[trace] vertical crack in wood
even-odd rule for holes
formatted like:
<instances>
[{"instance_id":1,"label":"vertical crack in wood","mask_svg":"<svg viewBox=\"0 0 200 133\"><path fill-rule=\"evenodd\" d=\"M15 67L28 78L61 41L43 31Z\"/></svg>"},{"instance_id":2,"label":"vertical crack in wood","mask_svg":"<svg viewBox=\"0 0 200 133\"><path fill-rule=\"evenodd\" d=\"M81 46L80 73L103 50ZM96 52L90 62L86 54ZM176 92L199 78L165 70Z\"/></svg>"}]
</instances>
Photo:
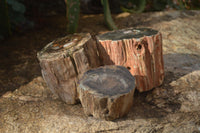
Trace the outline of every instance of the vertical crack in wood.
<instances>
[{"instance_id":1,"label":"vertical crack in wood","mask_svg":"<svg viewBox=\"0 0 200 133\"><path fill-rule=\"evenodd\" d=\"M78 72L77 67L75 61L71 55L69 56L72 63L73 64L76 75L78 76Z\"/></svg>"},{"instance_id":2,"label":"vertical crack in wood","mask_svg":"<svg viewBox=\"0 0 200 133\"><path fill-rule=\"evenodd\" d=\"M155 59L154 55L155 51L154 46L155 45L154 41L153 37L154 39L154 35L152 38L148 37L147 38L147 43L152 45L149 45L149 48L151 60L150 64L151 62L150 66L151 64L151 74L153 82L153 86L155 86L155 71L154 73L155 69Z\"/></svg>"},{"instance_id":3,"label":"vertical crack in wood","mask_svg":"<svg viewBox=\"0 0 200 133\"><path fill-rule=\"evenodd\" d=\"M75 90L75 103L79 101L79 97L78 99L79 95L77 89L76 89ZM78 88L76 87L78 86L76 81L74 79L74 84L75 88Z\"/></svg>"},{"instance_id":4,"label":"vertical crack in wood","mask_svg":"<svg viewBox=\"0 0 200 133\"><path fill-rule=\"evenodd\" d=\"M52 76L47 76L47 75L46 71L44 71L48 69L48 67L46 67L44 63L39 63L44 66L43 67L41 70L42 75L44 79L47 84L47 85L50 89L52 93L54 93L57 97L58 95L54 88L54 85L48 83L53 81L51 81ZM43 70L44 68L45 70Z\"/></svg>"},{"instance_id":5,"label":"vertical crack in wood","mask_svg":"<svg viewBox=\"0 0 200 133\"><path fill-rule=\"evenodd\" d=\"M99 60L100 62L100 52L99 54L98 43L99 43L97 37L95 35L91 35L96 46L96 51L95 51L97 54ZM98 65L101 65L101 62L98 63L100 64Z\"/></svg>"},{"instance_id":6,"label":"vertical crack in wood","mask_svg":"<svg viewBox=\"0 0 200 133\"><path fill-rule=\"evenodd\" d=\"M101 115L105 118L109 116L109 110L107 106L108 104L108 98L106 97L107 98L100 99L100 107L103 115Z\"/></svg>"},{"instance_id":7,"label":"vertical crack in wood","mask_svg":"<svg viewBox=\"0 0 200 133\"><path fill-rule=\"evenodd\" d=\"M160 50L161 64L160 63L161 67L160 72L158 73L162 74L158 76L161 76L161 79L158 80L160 81L159 85L161 85L164 79L164 66L163 53L163 49L162 44L163 46L162 39L162 35L163 34L159 33L159 40L160 40L159 44ZM161 71L162 71L162 72L161 73Z\"/></svg>"},{"instance_id":8,"label":"vertical crack in wood","mask_svg":"<svg viewBox=\"0 0 200 133\"><path fill-rule=\"evenodd\" d=\"M155 72L156 74L156 69L155 56L155 37L154 35L152 39L151 37L152 43L152 48L153 52L152 56L153 68L153 75L152 73L153 77L153 81L154 87L156 83L155 80L156 82L156 77Z\"/></svg>"},{"instance_id":9,"label":"vertical crack in wood","mask_svg":"<svg viewBox=\"0 0 200 133\"><path fill-rule=\"evenodd\" d=\"M81 34L76 34L67 36L63 38L59 38L46 45L40 52L38 52L37 56L40 62L40 65L42 69L43 76L48 85L51 90L53 90L52 92L58 95L64 101L69 104L75 104L78 97L78 93L76 89L78 84L78 80L86 70L99 66L99 62L98 57L96 52L97 50L96 46L91 38L89 33L79 33ZM55 49L51 49L53 44L53 47L62 46L59 50ZM70 38L72 40L67 40ZM79 42L79 38L80 36L80 40Z\"/></svg>"},{"instance_id":10,"label":"vertical crack in wood","mask_svg":"<svg viewBox=\"0 0 200 133\"><path fill-rule=\"evenodd\" d=\"M122 66L126 66L127 60L127 53L128 55L126 48L125 44L126 46L126 42L124 38L122 41L122 45L124 53L123 58L124 56L124 64L122 64ZM129 67L129 71L130 69L132 67L127 66L127 69Z\"/></svg>"},{"instance_id":11,"label":"vertical crack in wood","mask_svg":"<svg viewBox=\"0 0 200 133\"><path fill-rule=\"evenodd\" d=\"M87 44L83 46L84 50L83 49L83 54L84 54L89 64L93 64L90 58L88 57L90 57L89 53L89 49ZM87 43L88 43L88 42L87 41Z\"/></svg>"},{"instance_id":12,"label":"vertical crack in wood","mask_svg":"<svg viewBox=\"0 0 200 133\"><path fill-rule=\"evenodd\" d=\"M49 66L49 71L52 73L55 78L53 79L57 82L55 83L58 84L60 83L58 79L59 79L56 74L53 68L55 67L52 65L52 62L50 62L48 68Z\"/></svg>"},{"instance_id":13,"label":"vertical crack in wood","mask_svg":"<svg viewBox=\"0 0 200 133\"><path fill-rule=\"evenodd\" d=\"M145 35L138 38L128 38L126 39L120 38L120 40L113 40L109 38L109 37L102 40L98 38L97 43L97 48L99 52L99 56L103 65L110 65L112 64L125 66L129 69L132 74L136 76L137 81L140 92L149 90L160 85L162 83L163 79L163 68L162 47L162 41L161 34L156 32L157 33L153 33L150 35ZM118 33L116 33L117 37ZM110 44L115 44L113 45Z\"/></svg>"},{"instance_id":14,"label":"vertical crack in wood","mask_svg":"<svg viewBox=\"0 0 200 133\"><path fill-rule=\"evenodd\" d=\"M148 68L152 66L148 66L152 63L149 64L149 62L147 62L152 60L147 58L150 57L148 58L152 58L150 56L150 52L148 46L149 45L151 45L147 43L147 39L145 38L144 38L141 43L142 44L138 44L142 46L141 49L142 47L145 51L144 52L144 58L143 56L144 60L143 58L144 62L143 61L144 65L143 68L143 72L145 75L145 79L144 77L145 83L145 89L146 91L149 87L150 88L151 83L150 80L152 77L150 73L148 71L149 69Z\"/></svg>"}]
</instances>

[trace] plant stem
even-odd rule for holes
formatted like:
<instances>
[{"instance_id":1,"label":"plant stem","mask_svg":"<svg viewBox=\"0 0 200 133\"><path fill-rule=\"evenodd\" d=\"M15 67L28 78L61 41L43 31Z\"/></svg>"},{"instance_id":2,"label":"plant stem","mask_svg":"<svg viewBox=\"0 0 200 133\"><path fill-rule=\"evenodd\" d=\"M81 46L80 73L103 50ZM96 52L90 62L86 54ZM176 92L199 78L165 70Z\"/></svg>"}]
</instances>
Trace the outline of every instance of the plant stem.
<instances>
[{"instance_id":1,"label":"plant stem","mask_svg":"<svg viewBox=\"0 0 200 133\"><path fill-rule=\"evenodd\" d=\"M67 32L69 33L73 33L77 31L79 19L80 8L80 4L79 0L65 0L66 6L67 23Z\"/></svg>"},{"instance_id":2,"label":"plant stem","mask_svg":"<svg viewBox=\"0 0 200 133\"><path fill-rule=\"evenodd\" d=\"M114 30L117 29L117 28L112 18L109 6L109 4L108 0L102 0L103 7L104 11L104 18L107 25L110 30Z\"/></svg>"}]
</instances>

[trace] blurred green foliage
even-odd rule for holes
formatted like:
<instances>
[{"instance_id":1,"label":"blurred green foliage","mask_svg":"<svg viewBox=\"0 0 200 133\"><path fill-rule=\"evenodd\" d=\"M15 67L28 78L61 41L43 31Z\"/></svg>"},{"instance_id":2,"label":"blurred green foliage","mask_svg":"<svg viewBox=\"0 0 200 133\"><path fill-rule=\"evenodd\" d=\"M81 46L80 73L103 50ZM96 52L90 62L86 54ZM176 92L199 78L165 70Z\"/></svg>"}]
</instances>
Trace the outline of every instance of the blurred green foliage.
<instances>
[{"instance_id":1,"label":"blurred green foliage","mask_svg":"<svg viewBox=\"0 0 200 133\"><path fill-rule=\"evenodd\" d=\"M121 10L125 12L135 13L139 13L144 11L146 4L146 0L120 0Z\"/></svg>"},{"instance_id":2,"label":"blurred green foliage","mask_svg":"<svg viewBox=\"0 0 200 133\"><path fill-rule=\"evenodd\" d=\"M65 0L66 5L66 9L67 23L67 31L68 33L72 33L76 32L78 25L79 16L80 10L80 4L79 0Z\"/></svg>"},{"instance_id":3,"label":"blurred green foliage","mask_svg":"<svg viewBox=\"0 0 200 133\"><path fill-rule=\"evenodd\" d=\"M101 0L102 6L103 4L104 15L104 19L106 24L110 30L116 30L117 28L112 18L111 14L108 0Z\"/></svg>"},{"instance_id":4,"label":"blurred green foliage","mask_svg":"<svg viewBox=\"0 0 200 133\"><path fill-rule=\"evenodd\" d=\"M12 24L12 28L13 28L17 25L21 23L24 23L26 19L24 16L24 14L26 10L25 6L21 3L17 2L19 1L13 0L7 0L8 8L9 15L10 19L10 23Z\"/></svg>"},{"instance_id":5,"label":"blurred green foliage","mask_svg":"<svg viewBox=\"0 0 200 133\"><path fill-rule=\"evenodd\" d=\"M101 2L103 6L97 9L103 9L105 22L109 29L112 30L117 28L111 16L111 12L114 10L125 12L138 13L152 11L159 11L172 9L179 10L187 10L200 9L200 0L65 0L66 5L67 27L67 31L68 33L72 33L76 32L78 26L80 10L80 1L89 2L87 1L92 1L92 3L97 3ZM48 0L42 1L37 0L37 1L33 0L29 1L23 0L0 0L0 39L4 37L2 36L6 36L11 35L11 32L17 31L24 30L24 27L31 27L33 26L33 22L28 21L26 17L25 16L26 8L29 9L29 10L29 14L33 13L36 9L38 12L42 12L46 14L50 13L53 8L66 8L63 6L60 6L49 8L48 4L49 5L56 5L56 2L61 2L64 6L64 0L62 0L54 2L53 0L49 1ZM95 8L90 5L85 8ZM116 7L115 9L112 7ZM34 10L30 10L30 8ZM35 6L31 5L34 4Z\"/></svg>"},{"instance_id":6,"label":"blurred green foliage","mask_svg":"<svg viewBox=\"0 0 200 133\"><path fill-rule=\"evenodd\" d=\"M33 22L28 21L25 17L25 14L26 8L23 4L16 0L0 0L0 6L1 4L0 13L0 20L2 20L0 24L1 28L0 35L2 39L5 36L11 35L11 31L18 31L19 27L23 27L25 23L29 23L25 25L31 27L33 26Z\"/></svg>"},{"instance_id":7,"label":"blurred green foliage","mask_svg":"<svg viewBox=\"0 0 200 133\"><path fill-rule=\"evenodd\" d=\"M200 7L200 0L120 0L118 1L113 1L116 2L118 4L120 4L121 11L126 12L135 13L139 13L147 11L158 11L172 9L182 10L187 9L199 9ZM76 4L80 1L75 0L77 3L72 6L69 6L72 2L73 4L72 0L64 0L68 2L67 9L68 27L71 33L75 32L78 26L78 21L79 9L78 11L78 12L72 11L75 10L71 8L73 8L78 9L79 4ZM109 0L101 0L103 7L104 15L104 19L106 23L106 24L110 30L117 29L117 28L111 16L111 14L109 4ZM114 3L113 2L111 6L113 6Z\"/></svg>"},{"instance_id":8,"label":"blurred green foliage","mask_svg":"<svg viewBox=\"0 0 200 133\"><path fill-rule=\"evenodd\" d=\"M122 11L128 12L135 13L146 11L160 11L170 9L182 10L187 9L191 10L196 9L200 9L200 0L120 0L121 4L121 7Z\"/></svg>"},{"instance_id":9,"label":"blurred green foliage","mask_svg":"<svg viewBox=\"0 0 200 133\"><path fill-rule=\"evenodd\" d=\"M200 0L178 0L178 1L181 5L183 8L191 10L199 10L200 8Z\"/></svg>"},{"instance_id":10,"label":"blurred green foliage","mask_svg":"<svg viewBox=\"0 0 200 133\"><path fill-rule=\"evenodd\" d=\"M3 36L7 36L11 34L10 24L8 14L8 9L7 4L5 0L0 0L0 21L1 19L0 24L0 39L3 39Z\"/></svg>"}]
</instances>

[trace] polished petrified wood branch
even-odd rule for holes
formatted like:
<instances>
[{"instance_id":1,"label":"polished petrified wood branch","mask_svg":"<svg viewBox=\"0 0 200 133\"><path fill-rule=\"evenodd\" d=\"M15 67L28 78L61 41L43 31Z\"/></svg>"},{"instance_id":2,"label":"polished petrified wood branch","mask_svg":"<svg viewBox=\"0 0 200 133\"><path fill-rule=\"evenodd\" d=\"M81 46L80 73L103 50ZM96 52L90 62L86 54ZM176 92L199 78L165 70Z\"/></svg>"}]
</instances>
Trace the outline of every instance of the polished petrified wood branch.
<instances>
[{"instance_id":1,"label":"polished petrified wood branch","mask_svg":"<svg viewBox=\"0 0 200 133\"><path fill-rule=\"evenodd\" d=\"M131 28L127 29L124 29L110 32L97 36L98 49L99 51L100 60L102 64L100 65L120 65L124 66L129 69L130 72L135 76L136 80L137 88L140 92L149 90L162 84L164 77L163 52L162 54L162 39L161 35L162 34L157 31L147 28Z\"/></svg>"},{"instance_id":2,"label":"polished petrified wood branch","mask_svg":"<svg viewBox=\"0 0 200 133\"><path fill-rule=\"evenodd\" d=\"M69 35L62 38L60 38L50 43L39 52L38 52L37 56L40 62L41 69L43 77L45 80L48 86L54 94L58 95L62 100L69 104L73 104L76 103L77 97L77 82L80 76L86 71L91 68L94 68L99 66L99 59L97 53L96 43L94 42L89 34L80 33L80 34Z\"/></svg>"},{"instance_id":3,"label":"polished petrified wood branch","mask_svg":"<svg viewBox=\"0 0 200 133\"><path fill-rule=\"evenodd\" d=\"M78 90L79 98L84 109L85 114L88 115L92 115L97 118L101 118L107 120L113 120L121 117L127 114L129 111L132 105L133 101L133 96L135 89L135 79L131 74L125 67L119 66L114 66L110 65L112 66L106 66L91 70L87 71L82 78L78 87Z\"/></svg>"}]
</instances>

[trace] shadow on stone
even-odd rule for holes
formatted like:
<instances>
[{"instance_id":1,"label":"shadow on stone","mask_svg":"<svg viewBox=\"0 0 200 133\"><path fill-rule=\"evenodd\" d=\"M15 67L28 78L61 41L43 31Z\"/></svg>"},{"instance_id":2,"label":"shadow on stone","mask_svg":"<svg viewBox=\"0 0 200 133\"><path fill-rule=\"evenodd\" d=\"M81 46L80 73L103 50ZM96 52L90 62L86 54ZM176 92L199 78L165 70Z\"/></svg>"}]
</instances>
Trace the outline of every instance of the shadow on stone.
<instances>
[{"instance_id":1,"label":"shadow on stone","mask_svg":"<svg viewBox=\"0 0 200 133\"><path fill-rule=\"evenodd\" d=\"M139 119L158 118L156 119L163 118L167 115L175 113L179 111L182 103L178 100L181 94L175 92L174 88L169 84L175 81L176 81L182 77L197 70L200 70L200 56L192 54L166 54L165 56L164 54L165 72L165 77L164 81L162 85L147 92L140 93L136 90L134 97L134 103L132 108L128 115L123 119L119 119L118 121L130 119L130 120Z\"/></svg>"}]
</instances>

